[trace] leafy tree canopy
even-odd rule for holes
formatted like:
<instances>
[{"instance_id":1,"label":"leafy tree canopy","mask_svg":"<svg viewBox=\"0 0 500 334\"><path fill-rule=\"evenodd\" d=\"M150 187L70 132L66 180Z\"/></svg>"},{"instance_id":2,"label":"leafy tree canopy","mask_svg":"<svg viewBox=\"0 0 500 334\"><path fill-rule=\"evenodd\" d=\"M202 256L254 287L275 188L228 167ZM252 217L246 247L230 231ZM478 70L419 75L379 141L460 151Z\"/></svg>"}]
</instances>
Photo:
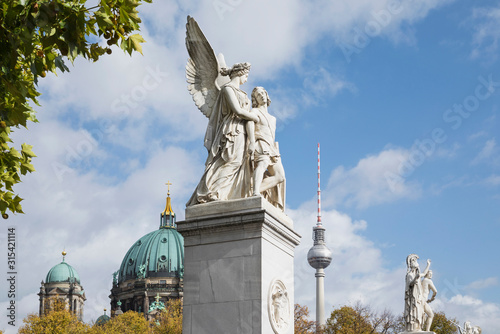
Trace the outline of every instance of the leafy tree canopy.
<instances>
[{"instance_id":1,"label":"leafy tree canopy","mask_svg":"<svg viewBox=\"0 0 500 334\"><path fill-rule=\"evenodd\" d=\"M57 69L64 72L69 70L64 61L68 59L73 63L78 56L95 61L105 54L111 54L110 46L117 45L130 54L134 51L142 52L141 43L145 42L139 34L133 34L139 27L140 19L136 8L143 2L151 2L151 0L100 0L96 6L87 7L86 0L0 0L0 211L3 217L7 218L6 212L23 213L21 203L22 199L13 191L13 186L21 180L21 176L35 171L31 161L35 155L30 144L22 144L20 149L13 146L10 136L14 128L27 127L29 121L37 122L33 105L39 105L37 98L40 94L38 90L38 81L50 72L56 73ZM101 45L99 36L106 39L106 45Z\"/></svg>"},{"instance_id":2,"label":"leafy tree canopy","mask_svg":"<svg viewBox=\"0 0 500 334\"><path fill-rule=\"evenodd\" d=\"M327 321L325 328L325 333L332 334L370 334L374 333L370 320L371 314L367 312L367 310L362 307L354 306L356 307L346 306L342 306L332 312L330 317Z\"/></svg>"},{"instance_id":3,"label":"leafy tree canopy","mask_svg":"<svg viewBox=\"0 0 500 334\"><path fill-rule=\"evenodd\" d=\"M312 334L316 333L316 322L308 319L309 315L309 311L307 306L302 306L298 304L295 304L294 309L294 334Z\"/></svg>"},{"instance_id":4,"label":"leafy tree canopy","mask_svg":"<svg viewBox=\"0 0 500 334\"><path fill-rule=\"evenodd\" d=\"M65 303L58 298L48 300L46 311L43 317L33 314L28 315L23 321L24 325L18 331L19 334L34 334L45 333L62 334L69 333L80 334L87 333L90 327L77 319L76 315L66 309Z\"/></svg>"},{"instance_id":5,"label":"leafy tree canopy","mask_svg":"<svg viewBox=\"0 0 500 334\"><path fill-rule=\"evenodd\" d=\"M372 310L370 306L363 305L359 302L353 306L343 306L333 310L324 328L324 332L330 334L396 334L405 330L401 321L401 317L397 317L388 310L378 313Z\"/></svg>"},{"instance_id":6,"label":"leafy tree canopy","mask_svg":"<svg viewBox=\"0 0 500 334\"><path fill-rule=\"evenodd\" d=\"M457 326L454 324L458 323L456 319L452 318L453 319L448 319L445 314L444 312L436 312L433 321L431 325L430 330L435 332L437 334L453 334L457 333Z\"/></svg>"},{"instance_id":7,"label":"leafy tree canopy","mask_svg":"<svg viewBox=\"0 0 500 334\"><path fill-rule=\"evenodd\" d=\"M182 314L183 307L181 299L171 299L167 301L166 310L162 311L160 315L159 319L157 319L157 325L153 326L152 333L157 334L182 334L182 330L183 312Z\"/></svg>"},{"instance_id":8,"label":"leafy tree canopy","mask_svg":"<svg viewBox=\"0 0 500 334\"><path fill-rule=\"evenodd\" d=\"M88 332L90 334L121 334L125 333L130 334L139 334L148 333L149 329L149 322L144 318L143 314L138 313L133 311L128 311L123 314L112 318L103 326L95 325L91 328L93 329Z\"/></svg>"}]
</instances>

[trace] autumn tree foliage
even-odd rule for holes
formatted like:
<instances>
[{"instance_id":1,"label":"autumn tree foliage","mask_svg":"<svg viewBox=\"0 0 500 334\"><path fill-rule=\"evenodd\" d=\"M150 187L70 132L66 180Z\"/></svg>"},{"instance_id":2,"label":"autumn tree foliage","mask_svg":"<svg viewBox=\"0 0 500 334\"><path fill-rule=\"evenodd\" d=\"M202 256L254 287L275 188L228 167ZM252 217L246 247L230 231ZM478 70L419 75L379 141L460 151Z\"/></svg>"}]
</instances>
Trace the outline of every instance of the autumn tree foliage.
<instances>
[{"instance_id":1,"label":"autumn tree foliage","mask_svg":"<svg viewBox=\"0 0 500 334\"><path fill-rule=\"evenodd\" d=\"M183 319L182 306L182 301L179 299L169 299L166 305L166 310L162 311L157 323L152 326L152 334L182 334L182 323Z\"/></svg>"},{"instance_id":2,"label":"autumn tree foliage","mask_svg":"<svg viewBox=\"0 0 500 334\"><path fill-rule=\"evenodd\" d=\"M299 304L294 304L294 334L311 334L316 333L316 322L309 320L309 311L307 306L302 306Z\"/></svg>"},{"instance_id":3,"label":"autumn tree foliage","mask_svg":"<svg viewBox=\"0 0 500 334\"><path fill-rule=\"evenodd\" d=\"M353 307L349 306L343 306L333 311L327 321L325 328L325 333L330 334L369 334L374 333L373 328L370 322L371 315L366 308L359 305Z\"/></svg>"},{"instance_id":4,"label":"autumn tree foliage","mask_svg":"<svg viewBox=\"0 0 500 334\"><path fill-rule=\"evenodd\" d=\"M133 311L128 311L123 314L112 318L105 324L101 326L95 325L89 330L88 334L139 334L150 333L150 323L144 318L143 314L138 313Z\"/></svg>"},{"instance_id":5,"label":"autumn tree foliage","mask_svg":"<svg viewBox=\"0 0 500 334\"><path fill-rule=\"evenodd\" d=\"M18 333L23 334L39 334L43 333L60 334L147 334L182 334L182 302L179 300L169 300L166 306L166 310L161 312L159 318L152 321L147 321L142 313L138 313L133 311L129 311L121 315L113 317L103 325L99 325L95 323L91 325L78 321L77 317L66 308L64 303L58 299L54 299L51 309L42 317L35 314L28 315L23 321L24 325L20 328Z\"/></svg>"},{"instance_id":6,"label":"autumn tree foliage","mask_svg":"<svg viewBox=\"0 0 500 334\"><path fill-rule=\"evenodd\" d=\"M75 314L66 309L64 303L58 299L54 299L51 310L41 317L35 314L29 314L23 321L23 325L18 332L20 334L37 334L41 333L64 334L68 333L81 334L88 333L89 326L79 321Z\"/></svg>"},{"instance_id":7,"label":"autumn tree foliage","mask_svg":"<svg viewBox=\"0 0 500 334\"><path fill-rule=\"evenodd\" d=\"M378 313L372 310L370 306L363 305L359 302L353 306L343 306L333 310L324 328L324 332L328 334L396 334L403 331L402 325L398 317L386 310L381 313Z\"/></svg>"},{"instance_id":8,"label":"autumn tree foliage","mask_svg":"<svg viewBox=\"0 0 500 334\"><path fill-rule=\"evenodd\" d=\"M56 73L57 69L64 72L69 70L65 63L65 59L72 62L79 56L95 61L105 54L111 54L111 46L117 45L130 54L134 51L142 52L141 42L145 42L141 36L132 32L139 29L140 19L136 8L143 2L151 2L151 0L97 0L95 6L87 6L86 0L0 0L0 211L3 217L7 218L6 210L16 213L22 213L21 198L14 193L13 186L21 180L21 176L35 171L31 162L34 155L31 145L23 144L17 148L12 145L11 134L15 129L28 126L28 122L37 122L33 105L39 105L37 99L40 94L38 90L39 78L45 77L48 72Z\"/></svg>"},{"instance_id":9,"label":"autumn tree foliage","mask_svg":"<svg viewBox=\"0 0 500 334\"><path fill-rule=\"evenodd\" d=\"M456 324L458 323L456 319L453 318L449 319L446 317L445 313L441 311L442 312L435 312L435 313L432 325L431 324L430 330L436 333L437 334L453 334L457 333L457 328Z\"/></svg>"},{"instance_id":10,"label":"autumn tree foliage","mask_svg":"<svg viewBox=\"0 0 500 334\"><path fill-rule=\"evenodd\" d=\"M324 333L331 334L397 334L405 331L403 315L395 315L387 309L380 313L375 312L370 306L364 305L359 302L352 306L342 306L333 310L324 328ZM448 319L444 312L436 312L430 330L438 334L455 334L457 331L457 320L453 318ZM306 331L303 333L314 333L314 331ZM296 307L296 320L298 313Z\"/></svg>"}]
</instances>

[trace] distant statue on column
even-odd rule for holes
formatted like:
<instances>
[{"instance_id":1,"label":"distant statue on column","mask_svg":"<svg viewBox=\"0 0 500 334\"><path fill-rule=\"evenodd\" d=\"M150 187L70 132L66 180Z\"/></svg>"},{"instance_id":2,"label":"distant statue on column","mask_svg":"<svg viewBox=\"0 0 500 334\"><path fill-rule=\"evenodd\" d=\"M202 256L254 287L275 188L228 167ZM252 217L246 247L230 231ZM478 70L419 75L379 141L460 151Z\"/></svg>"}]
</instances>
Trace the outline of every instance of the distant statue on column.
<instances>
[{"instance_id":1,"label":"distant statue on column","mask_svg":"<svg viewBox=\"0 0 500 334\"><path fill-rule=\"evenodd\" d=\"M418 261L419 257L415 254L411 254L406 258L407 267L405 291L405 304L404 317L405 327L407 332L418 332L423 331L423 323L425 312L425 305L427 304L427 300L424 296L424 292L421 279L426 276L430 268L431 260L427 260L427 265L424 271L421 273Z\"/></svg>"}]
</instances>

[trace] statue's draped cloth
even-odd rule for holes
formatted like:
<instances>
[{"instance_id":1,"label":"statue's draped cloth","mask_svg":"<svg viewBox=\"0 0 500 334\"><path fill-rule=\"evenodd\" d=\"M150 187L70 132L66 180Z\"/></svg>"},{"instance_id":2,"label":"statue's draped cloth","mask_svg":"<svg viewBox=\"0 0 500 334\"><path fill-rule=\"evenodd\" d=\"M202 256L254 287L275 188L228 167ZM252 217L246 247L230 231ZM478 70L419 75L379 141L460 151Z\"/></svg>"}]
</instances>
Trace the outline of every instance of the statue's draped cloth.
<instances>
[{"instance_id":1,"label":"statue's draped cloth","mask_svg":"<svg viewBox=\"0 0 500 334\"><path fill-rule=\"evenodd\" d=\"M243 198L251 196L251 168L247 154L246 121L238 117L232 110L223 91L221 89L210 115L205 137L205 146L209 152L205 165L205 170L198 185L186 206L218 200L227 200ZM250 102L245 92L228 83L224 86L234 91L241 108L249 110Z\"/></svg>"},{"instance_id":2,"label":"statue's draped cloth","mask_svg":"<svg viewBox=\"0 0 500 334\"><path fill-rule=\"evenodd\" d=\"M422 288L419 274L420 272L419 270L415 270L407 273L406 278L405 301L405 306L404 315L406 326L406 331L410 332L417 331L421 331L423 322L424 310L424 302Z\"/></svg>"}]
</instances>

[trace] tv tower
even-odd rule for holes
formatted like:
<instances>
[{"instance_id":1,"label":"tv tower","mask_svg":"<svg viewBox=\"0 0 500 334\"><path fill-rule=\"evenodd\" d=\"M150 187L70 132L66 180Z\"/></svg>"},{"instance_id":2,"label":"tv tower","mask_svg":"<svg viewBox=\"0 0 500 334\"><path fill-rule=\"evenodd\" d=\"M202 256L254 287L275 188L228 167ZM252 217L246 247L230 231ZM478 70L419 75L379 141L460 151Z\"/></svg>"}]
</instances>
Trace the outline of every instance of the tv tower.
<instances>
[{"instance_id":1,"label":"tv tower","mask_svg":"<svg viewBox=\"0 0 500 334\"><path fill-rule=\"evenodd\" d=\"M318 210L317 223L315 227L313 227L313 239L314 243L312 248L309 250L307 258L310 265L316 269L315 278L316 276L316 320L318 328L322 326L326 323L325 319L324 300L324 280L325 274L324 269L329 266L332 260L332 254L325 243L325 229L322 225L321 218L321 201L320 178L320 145L318 142L318 189L317 193L318 199Z\"/></svg>"}]
</instances>

